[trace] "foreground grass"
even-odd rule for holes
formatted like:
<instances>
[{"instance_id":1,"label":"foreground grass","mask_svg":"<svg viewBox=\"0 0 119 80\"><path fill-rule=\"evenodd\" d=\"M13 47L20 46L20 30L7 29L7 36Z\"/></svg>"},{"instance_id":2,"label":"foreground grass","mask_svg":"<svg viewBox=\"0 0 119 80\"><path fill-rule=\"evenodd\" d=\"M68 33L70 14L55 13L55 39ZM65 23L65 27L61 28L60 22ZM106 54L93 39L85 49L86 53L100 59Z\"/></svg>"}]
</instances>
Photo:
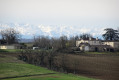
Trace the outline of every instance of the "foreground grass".
<instances>
[{"instance_id":1,"label":"foreground grass","mask_svg":"<svg viewBox=\"0 0 119 80\"><path fill-rule=\"evenodd\" d=\"M77 75L67 74L59 74L61 73L57 74L45 75L38 76L24 77L19 78L5 79L3 80L94 80L92 79L83 77L75 76Z\"/></svg>"},{"instance_id":2,"label":"foreground grass","mask_svg":"<svg viewBox=\"0 0 119 80\"><path fill-rule=\"evenodd\" d=\"M1 54L0 52L0 78L7 78L2 80L95 80L90 78L79 76L78 76L71 74L66 74L60 73L46 69L46 68L41 67L29 64L26 63L19 60L15 57L11 55L11 56L7 54ZM47 74L49 73L55 73L53 74ZM10 77L14 77L15 78L10 78Z\"/></svg>"},{"instance_id":3,"label":"foreground grass","mask_svg":"<svg viewBox=\"0 0 119 80\"><path fill-rule=\"evenodd\" d=\"M21 76L26 75L24 76L31 75L40 74L53 73L53 71L48 70L44 68L36 66L30 64L26 64L12 63L1 63L0 66L0 70L1 68L0 73L0 77L10 77L17 76Z\"/></svg>"}]
</instances>

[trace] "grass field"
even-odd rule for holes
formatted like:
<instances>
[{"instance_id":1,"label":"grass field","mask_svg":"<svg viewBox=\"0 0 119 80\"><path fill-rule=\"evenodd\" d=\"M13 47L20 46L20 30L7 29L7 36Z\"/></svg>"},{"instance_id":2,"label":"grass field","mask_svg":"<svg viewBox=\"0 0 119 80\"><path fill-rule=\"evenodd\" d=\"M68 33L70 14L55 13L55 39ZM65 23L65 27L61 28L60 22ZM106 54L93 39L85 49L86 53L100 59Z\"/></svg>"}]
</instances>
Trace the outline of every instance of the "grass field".
<instances>
[{"instance_id":1,"label":"grass field","mask_svg":"<svg viewBox=\"0 0 119 80\"><path fill-rule=\"evenodd\" d=\"M71 74L66 74L60 73L46 69L46 68L41 67L29 64L26 63L17 59L16 57L16 53L0 53L0 80L97 80L95 79L89 78L75 75Z\"/></svg>"},{"instance_id":2,"label":"grass field","mask_svg":"<svg viewBox=\"0 0 119 80\"><path fill-rule=\"evenodd\" d=\"M0 52L4 52L11 53L20 52L22 50L18 49L0 49Z\"/></svg>"}]
</instances>

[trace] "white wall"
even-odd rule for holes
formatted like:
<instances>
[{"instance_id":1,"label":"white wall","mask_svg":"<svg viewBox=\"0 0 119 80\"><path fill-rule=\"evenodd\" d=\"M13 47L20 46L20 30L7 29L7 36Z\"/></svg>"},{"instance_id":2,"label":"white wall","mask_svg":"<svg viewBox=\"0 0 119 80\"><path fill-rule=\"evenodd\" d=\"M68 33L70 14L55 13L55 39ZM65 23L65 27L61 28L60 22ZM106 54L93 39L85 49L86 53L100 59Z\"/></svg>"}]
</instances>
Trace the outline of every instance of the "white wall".
<instances>
[{"instance_id":1,"label":"white wall","mask_svg":"<svg viewBox=\"0 0 119 80\"><path fill-rule=\"evenodd\" d=\"M15 46L11 45L2 45L1 47L0 45L0 49L15 49Z\"/></svg>"},{"instance_id":2,"label":"white wall","mask_svg":"<svg viewBox=\"0 0 119 80\"><path fill-rule=\"evenodd\" d=\"M97 40L79 40L81 41L76 41L76 46L78 47L80 43L89 43L91 45L102 45L102 42Z\"/></svg>"},{"instance_id":3,"label":"white wall","mask_svg":"<svg viewBox=\"0 0 119 80\"><path fill-rule=\"evenodd\" d=\"M119 42L102 42L106 45L109 45L114 48L119 48Z\"/></svg>"},{"instance_id":4,"label":"white wall","mask_svg":"<svg viewBox=\"0 0 119 80\"><path fill-rule=\"evenodd\" d=\"M33 47L33 50L38 49L40 48L38 47Z\"/></svg>"},{"instance_id":5,"label":"white wall","mask_svg":"<svg viewBox=\"0 0 119 80\"><path fill-rule=\"evenodd\" d=\"M89 51L89 46L85 46L84 51Z\"/></svg>"}]
</instances>

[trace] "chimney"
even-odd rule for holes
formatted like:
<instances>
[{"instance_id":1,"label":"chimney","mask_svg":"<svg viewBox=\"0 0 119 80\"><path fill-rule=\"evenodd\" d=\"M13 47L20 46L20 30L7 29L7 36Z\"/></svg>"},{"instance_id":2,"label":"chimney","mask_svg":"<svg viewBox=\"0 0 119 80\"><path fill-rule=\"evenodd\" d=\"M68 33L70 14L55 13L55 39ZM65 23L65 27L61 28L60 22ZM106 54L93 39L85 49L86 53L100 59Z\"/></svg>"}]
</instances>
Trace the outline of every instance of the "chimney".
<instances>
[{"instance_id":1,"label":"chimney","mask_svg":"<svg viewBox=\"0 0 119 80\"><path fill-rule=\"evenodd\" d=\"M79 36L79 41L81 39Z\"/></svg>"},{"instance_id":2,"label":"chimney","mask_svg":"<svg viewBox=\"0 0 119 80\"><path fill-rule=\"evenodd\" d=\"M90 40L92 40L91 36L89 39Z\"/></svg>"},{"instance_id":3,"label":"chimney","mask_svg":"<svg viewBox=\"0 0 119 80\"><path fill-rule=\"evenodd\" d=\"M98 37L95 39L98 40Z\"/></svg>"}]
</instances>

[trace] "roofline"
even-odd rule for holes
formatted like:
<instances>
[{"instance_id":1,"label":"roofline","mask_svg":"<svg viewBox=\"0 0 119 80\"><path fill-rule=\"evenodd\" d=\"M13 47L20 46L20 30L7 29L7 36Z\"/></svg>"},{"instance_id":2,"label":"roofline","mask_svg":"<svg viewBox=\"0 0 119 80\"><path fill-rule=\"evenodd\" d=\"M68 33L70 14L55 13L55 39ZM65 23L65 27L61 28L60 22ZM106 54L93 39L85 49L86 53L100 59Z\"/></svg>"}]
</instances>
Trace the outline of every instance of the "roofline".
<instances>
[{"instance_id":1,"label":"roofline","mask_svg":"<svg viewBox=\"0 0 119 80\"><path fill-rule=\"evenodd\" d=\"M114 40L113 41L110 41L110 40L84 40L85 41L119 42L119 41L114 41ZM81 40L76 40L76 41L81 41ZM82 39L83 40L83 39Z\"/></svg>"},{"instance_id":2,"label":"roofline","mask_svg":"<svg viewBox=\"0 0 119 80\"><path fill-rule=\"evenodd\" d=\"M102 40L102 42L119 42L119 41L114 41L106 40Z\"/></svg>"}]
</instances>

